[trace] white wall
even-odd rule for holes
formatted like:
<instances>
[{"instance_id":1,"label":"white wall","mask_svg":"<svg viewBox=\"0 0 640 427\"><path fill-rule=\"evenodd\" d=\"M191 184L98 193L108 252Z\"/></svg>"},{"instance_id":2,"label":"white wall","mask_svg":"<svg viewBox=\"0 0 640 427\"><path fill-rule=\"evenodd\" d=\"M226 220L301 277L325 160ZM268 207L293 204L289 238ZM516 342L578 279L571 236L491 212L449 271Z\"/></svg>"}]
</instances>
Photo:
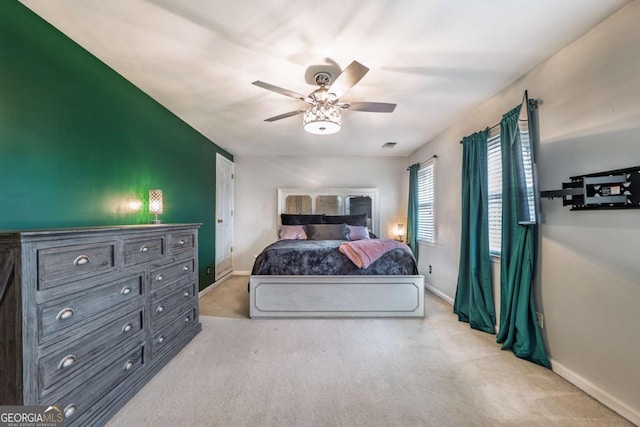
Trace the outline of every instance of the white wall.
<instances>
[{"instance_id":1,"label":"white wall","mask_svg":"<svg viewBox=\"0 0 640 427\"><path fill-rule=\"evenodd\" d=\"M625 167L640 166L640 32L637 24L640 20L640 2L632 2L626 7L494 97L459 119L458 123L411 155L411 162L420 161L434 154L438 155L436 182L438 242L435 247L421 247L420 269L424 273L427 264L433 264L434 274L425 276L429 283L452 299L455 295L460 237L460 210L461 148L459 141L465 136L498 122L503 114L519 103L526 88L530 96L544 99L540 111L541 143L538 160L541 190L559 189L572 176ZM543 334L555 370L636 423L640 424L640 308L640 210L572 212L557 199L542 201L547 222L541 226L541 252L536 290L537 304L545 319Z\"/></svg>"},{"instance_id":2,"label":"white wall","mask_svg":"<svg viewBox=\"0 0 640 427\"><path fill-rule=\"evenodd\" d=\"M254 257L267 245L277 239L278 214L277 209L277 188L282 187L357 187L378 188L380 200L380 236L392 238L392 225L399 223L406 223L406 199L408 174L406 158L392 157L299 157L290 156L272 157L234 156L234 161L236 178L234 191L235 203L233 264L235 271L250 271L253 265Z\"/></svg>"}]
</instances>

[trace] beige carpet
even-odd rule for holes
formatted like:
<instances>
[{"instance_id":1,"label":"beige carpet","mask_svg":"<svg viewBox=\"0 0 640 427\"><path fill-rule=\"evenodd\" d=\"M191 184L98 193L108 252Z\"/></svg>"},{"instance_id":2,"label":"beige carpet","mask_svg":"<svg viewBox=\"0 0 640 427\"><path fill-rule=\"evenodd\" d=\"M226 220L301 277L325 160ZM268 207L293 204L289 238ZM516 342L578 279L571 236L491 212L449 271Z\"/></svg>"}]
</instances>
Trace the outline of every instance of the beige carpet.
<instances>
[{"instance_id":1,"label":"beige carpet","mask_svg":"<svg viewBox=\"0 0 640 427\"><path fill-rule=\"evenodd\" d=\"M511 352L501 351L493 336L472 330L451 313L451 306L426 292L426 319L302 319L248 320L247 276L237 276L230 279L201 298L201 320L204 330L107 424L112 427L133 426L492 426L631 426L628 422L551 371L514 357Z\"/></svg>"},{"instance_id":2,"label":"beige carpet","mask_svg":"<svg viewBox=\"0 0 640 427\"><path fill-rule=\"evenodd\" d=\"M248 291L249 276L232 276L213 290L208 292L200 298L200 316L212 316L230 318L240 318L249 319L249 296Z\"/></svg>"}]
</instances>

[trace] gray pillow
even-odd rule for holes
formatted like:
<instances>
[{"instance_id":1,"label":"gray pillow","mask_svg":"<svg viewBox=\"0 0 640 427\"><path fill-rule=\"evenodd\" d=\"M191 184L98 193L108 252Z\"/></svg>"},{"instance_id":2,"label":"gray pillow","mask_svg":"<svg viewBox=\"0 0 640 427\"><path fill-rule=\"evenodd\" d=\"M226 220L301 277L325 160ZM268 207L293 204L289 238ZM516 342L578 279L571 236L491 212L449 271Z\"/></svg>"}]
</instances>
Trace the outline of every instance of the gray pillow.
<instances>
[{"instance_id":1,"label":"gray pillow","mask_svg":"<svg viewBox=\"0 0 640 427\"><path fill-rule=\"evenodd\" d=\"M306 227L307 240L347 240L348 232L348 226L345 224L308 224Z\"/></svg>"}]
</instances>

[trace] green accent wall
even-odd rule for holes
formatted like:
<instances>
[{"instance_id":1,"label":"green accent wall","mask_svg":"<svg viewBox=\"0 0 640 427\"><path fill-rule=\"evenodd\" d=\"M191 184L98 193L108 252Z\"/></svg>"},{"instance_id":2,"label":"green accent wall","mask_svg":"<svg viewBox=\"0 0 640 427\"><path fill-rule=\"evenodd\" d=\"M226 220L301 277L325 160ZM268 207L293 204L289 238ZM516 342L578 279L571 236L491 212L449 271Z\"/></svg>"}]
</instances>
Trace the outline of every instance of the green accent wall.
<instances>
[{"instance_id":1,"label":"green accent wall","mask_svg":"<svg viewBox=\"0 0 640 427\"><path fill-rule=\"evenodd\" d=\"M164 223L202 223L199 234L200 289L212 283L215 257L215 177L216 152L232 160L231 155L198 132L66 36L18 2L5 0L0 3L0 230L34 229L150 223L153 218L148 212L148 189L163 189L164 213L161 218ZM134 199L144 203L139 211L131 211L128 203ZM211 267L211 275L203 273Z\"/></svg>"}]
</instances>

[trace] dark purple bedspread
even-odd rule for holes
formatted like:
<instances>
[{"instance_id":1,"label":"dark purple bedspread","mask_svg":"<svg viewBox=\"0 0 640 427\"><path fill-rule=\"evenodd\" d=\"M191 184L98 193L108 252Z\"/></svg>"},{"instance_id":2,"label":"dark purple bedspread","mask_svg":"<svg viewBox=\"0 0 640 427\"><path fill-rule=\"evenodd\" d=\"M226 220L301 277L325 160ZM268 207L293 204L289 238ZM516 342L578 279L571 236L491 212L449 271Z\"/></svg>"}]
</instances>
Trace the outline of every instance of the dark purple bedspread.
<instances>
[{"instance_id":1,"label":"dark purple bedspread","mask_svg":"<svg viewBox=\"0 0 640 427\"><path fill-rule=\"evenodd\" d=\"M342 240L279 240L266 247L256 258L251 275L418 275L416 263L412 255L401 249L395 249L386 253L368 267L363 269L358 268L349 258L338 250Z\"/></svg>"}]
</instances>

